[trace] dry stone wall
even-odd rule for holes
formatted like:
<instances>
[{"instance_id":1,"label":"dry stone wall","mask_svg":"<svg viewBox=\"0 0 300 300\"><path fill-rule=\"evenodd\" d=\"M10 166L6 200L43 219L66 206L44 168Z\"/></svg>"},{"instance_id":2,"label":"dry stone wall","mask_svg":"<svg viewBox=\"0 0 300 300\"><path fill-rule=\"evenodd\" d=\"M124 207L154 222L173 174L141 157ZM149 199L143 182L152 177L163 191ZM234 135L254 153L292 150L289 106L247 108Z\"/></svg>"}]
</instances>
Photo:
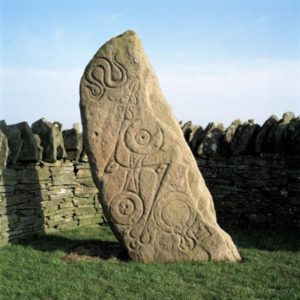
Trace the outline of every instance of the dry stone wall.
<instances>
[{"instance_id":1,"label":"dry stone wall","mask_svg":"<svg viewBox=\"0 0 300 300\"><path fill-rule=\"evenodd\" d=\"M195 126L190 122L182 125L183 133L194 155L213 197L219 223L224 224L272 226L300 228L300 119L291 113L287 113L280 119L272 115L261 127L252 120L244 123L236 119L226 130L222 124L211 123L205 128ZM98 191L94 185L85 153L78 124L69 130L62 130L62 125L57 122L51 123L42 118L30 127L26 122L7 126L4 121L0 121L0 246L9 242L17 242L40 232L49 232L64 228L72 228L87 224L99 224L103 222L102 212L98 199Z\"/></svg>"},{"instance_id":2,"label":"dry stone wall","mask_svg":"<svg viewBox=\"0 0 300 300\"><path fill-rule=\"evenodd\" d=\"M2 173L0 180L0 245L9 242L17 242L38 233L54 231L63 228L72 228L87 224L97 224L102 223L102 211L98 201L97 190L93 183L90 173L89 164L86 162L73 162L60 160L51 164L42 162L38 163L30 163L26 164L22 163L10 164Z\"/></svg>"},{"instance_id":3,"label":"dry stone wall","mask_svg":"<svg viewBox=\"0 0 300 300\"><path fill-rule=\"evenodd\" d=\"M253 224L269 226L300 228L300 116L296 117L293 113L285 113L281 119L273 115L261 126L250 120L244 123L236 119L226 130L221 123L209 123L207 127L195 126L190 122L185 123L182 127L185 138L194 154L200 169L213 196L218 219L221 224L235 224L244 225Z\"/></svg>"},{"instance_id":4,"label":"dry stone wall","mask_svg":"<svg viewBox=\"0 0 300 300\"><path fill-rule=\"evenodd\" d=\"M56 122L52 124L43 118L30 126L25 122L7 126L4 121L0 123L0 233L0 246L10 242L18 242L39 233L50 232L63 228L71 228L88 224L99 224L103 222L101 209L98 199L98 191L93 182L91 175L90 168L83 150L81 137L77 124L70 130L62 131L62 125Z\"/></svg>"}]
</instances>

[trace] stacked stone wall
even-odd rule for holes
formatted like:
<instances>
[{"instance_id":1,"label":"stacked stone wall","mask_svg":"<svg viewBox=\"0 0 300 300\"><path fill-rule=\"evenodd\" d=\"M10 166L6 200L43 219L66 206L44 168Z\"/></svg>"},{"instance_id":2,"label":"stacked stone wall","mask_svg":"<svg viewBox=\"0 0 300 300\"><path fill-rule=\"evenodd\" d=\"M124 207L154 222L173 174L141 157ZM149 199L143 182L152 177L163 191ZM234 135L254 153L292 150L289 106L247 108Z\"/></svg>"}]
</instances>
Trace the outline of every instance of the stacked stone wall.
<instances>
[{"instance_id":1,"label":"stacked stone wall","mask_svg":"<svg viewBox=\"0 0 300 300\"><path fill-rule=\"evenodd\" d=\"M63 228L72 228L87 224L102 224L102 211L98 199L98 191L93 182L90 170L83 147L82 138L78 124L74 124L74 128L62 131L62 125L57 122L52 123L44 119L40 119L30 126L25 122L7 126L4 121L0 121L0 245L9 242L18 242L34 235L44 232L51 232Z\"/></svg>"},{"instance_id":2,"label":"stacked stone wall","mask_svg":"<svg viewBox=\"0 0 300 300\"><path fill-rule=\"evenodd\" d=\"M286 112L280 120L275 116L270 117L262 126L255 124L253 120L243 123L239 120L234 121L227 129L220 123L209 123L206 128L195 126L190 122L182 125L183 134L194 155L205 180L213 196L219 222L223 225L234 224L238 226L251 225L300 228L300 118ZM8 126L4 121L0 121L0 245L19 241L41 232L49 232L64 228L72 228L87 224L99 224L103 222L102 212L98 199L98 191L93 182L85 153L78 123L71 130L62 130L62 125L57 122L51 123L41 118L30 127L26 122Z\"/></svg>"},{"instance_id":3,"label":"stacked stone wall","mask_svg":"<svg viewBox=\"0 0 300 300\"><path fill-rule=\"evenodd\" d=\"M103 222L102 217L102 211L98 199L98 191L93 182L91 176L88 162L75 162L59 160L54 163L47 163L43 162L35 163L23 163L9 164L0 177L0 245L9 242L18 242L34 235L41 233L53 232L53 231L64 228L73 228L88 224L99 224Z\"/></svg>"},{"instance_id":4,"label":"stacked stone wall","mask_svg":"<svg viewBox=\"0 0 300 300\"><path fill-rule=\"evenodd\" d=\"M221 224L255 225L277 227L287 227L300 228L300 116L296 117L293 113L285 113L281 119L272 116L261 126L250 120L244 123L239 120L232 122L228 128L224 128L222 123L209 123L206 128L194 125L190 122L185 123L182 127L185 138L196 158L198 165L213 196L218 219Z\"/></svg>"},{"instance_id":5,"label":"stacked stone wall","mask_svg":"<svg viewBox=\"0 0 300 300\"><path fill-rule=\"evenodd\" d=\"M300 156L289 156L267 154L257 157L248 155L238 156L231 156L197 157L197 163L213 196L218 219L219 223L223 225L231 224L242 225L255 225L271 227L292 228L300 228Z\"/></svg>"}]
</instances>

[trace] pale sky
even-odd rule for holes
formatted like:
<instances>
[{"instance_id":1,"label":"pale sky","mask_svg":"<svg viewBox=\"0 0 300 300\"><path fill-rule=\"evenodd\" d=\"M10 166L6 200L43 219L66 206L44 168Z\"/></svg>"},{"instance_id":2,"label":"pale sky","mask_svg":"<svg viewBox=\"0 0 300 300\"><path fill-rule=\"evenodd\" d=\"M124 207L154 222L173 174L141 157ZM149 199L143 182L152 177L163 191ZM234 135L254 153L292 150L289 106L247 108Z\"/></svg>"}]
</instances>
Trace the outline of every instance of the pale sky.
<instances>
[{"instance_id":1,"label":"pale sky","mask_svg":"<svg viewBox=\"0 0 300 300\"><path fill-rule=\"evenodd\" d=\"M273 114L280 116L287 111L293 111L296 115L300 115L300 0L215 0L199 1L185 0L120 1L109 0L0 0L0 120L5 119L8 124L26 121L30 124L42 117L63 123L64 128L70 128L74 122L80 122L79 105L79 81L86 65L101 45L114 36L118 35L129 29L136 31L142 40L145 50L157 73L164 95L173 108L178 119L185 121L191 120L196 124L204 126L211 121L223 122L226 126L237 117L243 121L254 119L260 124Z\"/></svg>"}]
</instances>

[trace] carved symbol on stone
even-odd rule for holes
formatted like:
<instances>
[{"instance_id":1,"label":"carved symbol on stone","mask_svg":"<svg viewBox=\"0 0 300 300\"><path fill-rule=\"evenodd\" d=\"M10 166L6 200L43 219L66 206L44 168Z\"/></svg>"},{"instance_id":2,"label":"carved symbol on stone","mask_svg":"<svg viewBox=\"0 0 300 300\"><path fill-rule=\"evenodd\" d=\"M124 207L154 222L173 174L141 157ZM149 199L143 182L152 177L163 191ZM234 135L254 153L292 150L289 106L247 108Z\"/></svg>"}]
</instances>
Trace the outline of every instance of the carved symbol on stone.
<instances>
[{"instance_id":1,"label":"carved symbol on stone","mask_svg":"<svg viewBox=\"0 0 300 300\"><path fill-rule=\"evenodd\" d=\"M99 58L93 60L92 63L87 66L85 73L85 86L88 90L89 95L91 98L95 98L99 100L102 98L105 92L106 88L116 88L121 86L125 84L127 80L127 73L125 68L116 58L114 55L112 61L108 59L103 57Z\"/></svg>"},{"instance_id":2,"label":"carved symbol on stone","mask_svg":"<svg viewBox=\"0 0 300 300\"><path fill-rule=\"evenodd\" d=\"M189 250L193 250L195 247L197 242L194 238L187 235L187 232L191 227L195 221L196 217L196 213L194 209L190 206L191 200L186 194L179 192L172 192L167 197L158 200L154 210L154 217L157 223L161 229L169 235L168 240L167 238L163 244L161 240L159 240L159 244L165 248L171 247L172 246L167 244L169 240L170 244L172 240L177 239L178 241L178 247L180 250L185 252Z\"/></svg>"},{"instance_id":3,"label":"carved symbol on stone","mask_svg":"<svg viewBox=\"0 0 300 300\"><path fill-rule=\"evenodd\" d=\"M155 123L150 122L144 123L139 119L137 119L129 126L125 134L125 142L128 148L135 153L142 154L150 154L159 150L163 144L163 132L161 128Z\"/></svg>"},{"instance_id":4,"label":"carved symbol on stone","mask_svg":"<svg viewBox=\"0 0 300 300\"><path fill-rule=\"evenodd\" d=\"M126 191L123 191L112 199L110 210L111 215L114 221L119 224L124 225L131 225L137 223L141 217L143 213L143 205L142 201L138 195L134 193Z\"/></svg>"},{"instance_id":5,"label":"carved symbol on stone","mask_svg":"<svg viewBox=\"0 0 300 300\"><path fill-rule=\"evenodd\" d=\"M157 238L158 240L158 245L159 245L161 249L169 251L173 249L174 245L175 243L176 245L176 238L175 236L162 231L158 234Z\"/></svg>"},{"instance_id":6,"label":"carved symbol on stone","mask_svg":"<svg viewBox=\"0 0 300 300\"><path fill-rule=\"evenodd\" d=\"M179 192L171 192L167 197L158 200L154 210L154 217L156 221L164 231L171 233L180 233L187 230L194 222L196 214L190 205L191 201L187 195L183 193Z\"/></svg>"},{"instance_id":7,"label":"carved symbol on stone","mask_svg":"<svg viewBox=\"0 0 300 300\"><path fill-rule=\"evenodd\" d=\"M97 52L87 67L81 82L81 100L80 104L85 138L94 179L101 188L101 198L106 216L118 237L127 250L130 257L137 261L150 262L168 262L182 260L210 259L236 261L240 259L239 253L230 238L218 226L210 195L177 123L163 97L155 75L135 33L130 31L111 40ZM205 240L199 227L200 223L211 228L209 236ZM113 161L117 163L117 169L108 163ZM195 175L189 176L190 169L195 169ZM102 133L95 138L94 132Z\"/></svg>"},{"instance_id":8,"label":"carved symbol on stone","mask_svg":"<svg viewBox=\"0 0 300 300\"><path fill-rule=\"evenodd\" d=\"M113 161L112 161L106 166L105 171L107 173L111 173L117 170L118 170L119 165L115 162Z\"/></svg>"}]
</instances>

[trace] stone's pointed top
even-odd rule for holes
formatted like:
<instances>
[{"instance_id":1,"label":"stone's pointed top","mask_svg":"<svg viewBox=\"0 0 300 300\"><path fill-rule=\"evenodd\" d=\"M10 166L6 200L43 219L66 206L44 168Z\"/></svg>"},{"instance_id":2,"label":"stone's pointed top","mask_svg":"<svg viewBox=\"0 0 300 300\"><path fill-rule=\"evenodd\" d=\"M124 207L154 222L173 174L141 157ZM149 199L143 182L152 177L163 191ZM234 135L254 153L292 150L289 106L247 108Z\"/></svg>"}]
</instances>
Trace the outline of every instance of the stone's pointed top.
<instances>
[{"instance_id":1,"label":"stone's pointed top","mask_svg":"<svg viewBox=\"0 0 300 300\"><path fill-rule=\"evenodd\" d=\"M128 38L126 37L134 37L132 36L137 37L138 37L136 32L130 29L128 30L122 34L116 37Z\"/></svg>"},{"instance_id":2,"label":"stone's pointed top","mask_svg":"<svg viewBox=\"0 0 300 300\"><path fill-rule=\"evenodd\" d=\"M98 51L96 55L101 51L105 51L106 47L114 47L117 51L115 52L120 52L121 48L126 48L129 46L133 47L134 46L141 46L141 43L137 33L132 30L129 30L125 32L115 37L114 37L105 43ZM103 52L102 55L104 54Z\"/></svg>"}]
</instances>

